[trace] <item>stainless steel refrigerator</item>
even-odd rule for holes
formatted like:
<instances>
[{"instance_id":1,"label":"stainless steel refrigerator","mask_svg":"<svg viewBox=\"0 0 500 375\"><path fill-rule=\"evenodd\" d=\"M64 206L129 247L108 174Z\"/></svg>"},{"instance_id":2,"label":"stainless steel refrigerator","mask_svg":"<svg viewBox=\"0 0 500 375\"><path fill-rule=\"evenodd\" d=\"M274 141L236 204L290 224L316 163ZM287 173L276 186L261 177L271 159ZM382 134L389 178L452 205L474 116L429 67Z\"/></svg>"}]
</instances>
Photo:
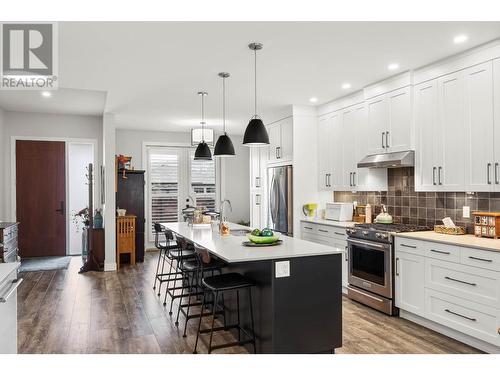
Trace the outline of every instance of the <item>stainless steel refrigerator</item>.
<instances>
[{"instance_id":1,"label":"stainless steel refrigerator","mask_svg":"<svg viewBox=\"0 0 500 375\"><path fill-rule=\"evenodd\" d=\"M293 209L292 178L292 166L281 166L279 167L268 168L269 206L268 213L268 227L275 231L291 236L293 235Z\"/></svg>"}]
</instances>

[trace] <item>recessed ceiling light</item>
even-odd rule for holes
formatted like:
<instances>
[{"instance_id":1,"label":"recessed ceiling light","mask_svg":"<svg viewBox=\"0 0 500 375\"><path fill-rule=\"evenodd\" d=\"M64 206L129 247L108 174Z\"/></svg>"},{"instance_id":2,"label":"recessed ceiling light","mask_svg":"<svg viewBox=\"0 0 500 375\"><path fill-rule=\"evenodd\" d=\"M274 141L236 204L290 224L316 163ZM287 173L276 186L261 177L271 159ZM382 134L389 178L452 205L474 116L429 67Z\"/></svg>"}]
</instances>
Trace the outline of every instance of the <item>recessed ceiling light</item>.
<instances>
[{"instance_id":1,"label":"recessed ceiling light","mask_svg":"<svg viewBox=\"0 0 500 375\"><path fill-rule=\"evenodd\" d=\"M341 87L343 88L341 89L347 89L351 88L351 84L349 83L343 83Z\"/></svg>"},{"instance_id":2,"label":"recessed ceiling light","mask_svg":"<svg viewBox=\"0 0 500 375\"><path fill-rule=\"evenodd\" d=\"M52 95L52 93L48 91L44 91L40 94L44 97L51 97Z\"/></svg>"},{"instance_id":3,"label":"recessed ceiling light","mask_svg":"<svg viewBox=\"0 0 500 375\"><path fill-rule=\"evenodd\" d=\"M468 37L467 35L463 34L455 36L453 40L455 44L463 43L463 42L467 41Z\"/></svg>"},{"instance_id":4,"label":"recessed ceiling light","mask_svg":"<svg viewBox=\"0 0 500 375\"><path fill-rule=\"evenodd\" d=\"M318 100L318 98L314 97L312 97L308 100L312 103L316 103Z\"/></svg>"},{"instance_id":5,"label":"recessed ceiling light","mask_svg":"<svg viewBox=\"0 0 500 375\"><path fill-rule=\"evenodd\" d=\"M395 70L399 68L399 64L395 63L392 63L388 65L388 69L391 70Z\"/></svg>"}]
</instances>

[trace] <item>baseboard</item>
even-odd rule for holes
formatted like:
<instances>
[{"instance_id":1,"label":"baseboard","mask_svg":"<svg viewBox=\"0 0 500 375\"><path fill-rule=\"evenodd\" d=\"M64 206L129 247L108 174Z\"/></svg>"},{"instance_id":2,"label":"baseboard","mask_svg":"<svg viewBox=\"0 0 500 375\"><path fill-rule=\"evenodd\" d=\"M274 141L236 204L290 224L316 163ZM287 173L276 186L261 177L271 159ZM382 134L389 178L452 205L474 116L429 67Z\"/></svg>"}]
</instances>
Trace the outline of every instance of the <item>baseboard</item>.
<instances>
[{"instance_id":1,"label":"baseboard","mask_svg":"<svg viewBox=\"0 0 500 375\"><path fill-rule=\"evenodd\" d=\"M158 248L154 247L148 247L150 248L146 248L145 251L146 252L157 252L159 251Z\"/></svg>"},{"instance_id":2,"label":"baseboard","mask_svg":"<svg viewBox=\"0 0 500 375\"><path fill-rule=\"evenodd\" d=\"M493 345L478 339L445 326L414 314L400 309L400 317L408 320L432 330L437 332L485 352L492 354L500 354L500 347Z\"/></svg>"},{"instance_id":3,"label":"baseboard","mask_svg":"<svg viewBox=\"0 0 500 375\"><path fill-rule=\"evenodd\" d=\"M110 271L116 271L117 269L117 267L116 262L106 262L105 260L104 266L104 270L105 272Z\"/></svg>"}]
</instances>

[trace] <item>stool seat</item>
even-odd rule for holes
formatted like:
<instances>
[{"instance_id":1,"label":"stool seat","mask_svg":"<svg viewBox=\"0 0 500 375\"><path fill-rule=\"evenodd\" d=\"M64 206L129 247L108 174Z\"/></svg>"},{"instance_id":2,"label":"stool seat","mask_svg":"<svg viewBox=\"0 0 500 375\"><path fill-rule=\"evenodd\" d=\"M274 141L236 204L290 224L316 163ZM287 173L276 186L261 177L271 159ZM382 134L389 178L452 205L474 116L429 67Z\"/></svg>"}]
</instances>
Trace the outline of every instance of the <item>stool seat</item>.
<instances>
[{"instance_id":1,"label":"stool seat","mask_svg":"<svg viewBox=\"0 0 500 375\"><path fill-rule=\"evenodd\" d=\"M185 269L187 271L192 271L203 268L203 270L208 271L209 271L222 268L227 264L221 260L216 258L212 258L209 263L205 263L204 262L203 267L200 267L199 261L195 260L196 259L184 261L181 266L181 268Z\"/></svg>"},{"instance_id":2,"label":"stool seat","mask_svg":"<svg viewBox=\"0 0 500 375\"><path fill-rule=\"evenodd\" d=\"M191 250L170 250L169 253L169 255L173 258L177 260L181 259L194 258L195 256L195 251Z\"/></svg>"},{"instance_id":3,"label":"stool seat","mask_svg":"<svg viewBox=\"0 0 500 375\"><path fill-rule=\"evenodd\" d=\"M255 285L255 282L251 279L238 273L227 273L219 275L211 276L203 278L202 282L205 287L214 291L219 291L230 290L234 289L247 288Z\"/></svg>"}]
</instances>

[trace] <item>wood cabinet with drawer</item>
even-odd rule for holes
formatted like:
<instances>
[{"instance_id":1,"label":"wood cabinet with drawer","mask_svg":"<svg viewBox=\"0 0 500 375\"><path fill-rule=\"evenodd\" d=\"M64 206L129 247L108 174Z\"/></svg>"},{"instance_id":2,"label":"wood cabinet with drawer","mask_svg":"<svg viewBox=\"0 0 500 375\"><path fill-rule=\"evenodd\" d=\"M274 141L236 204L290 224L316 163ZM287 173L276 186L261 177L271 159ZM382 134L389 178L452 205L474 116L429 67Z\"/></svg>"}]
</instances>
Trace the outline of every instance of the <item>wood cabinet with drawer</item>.
<instances>
[{"instance_id":1,"label":"wood cabinet with drawer","mask_svg":"<svg viewBox=\"0 0 500 375\"><path fill-rule=\"evenodd\" d=\"M4 222L0 224L0 262L14 262L18 261L18 223L12 222Z\"/></svg>"}]
</instances>

